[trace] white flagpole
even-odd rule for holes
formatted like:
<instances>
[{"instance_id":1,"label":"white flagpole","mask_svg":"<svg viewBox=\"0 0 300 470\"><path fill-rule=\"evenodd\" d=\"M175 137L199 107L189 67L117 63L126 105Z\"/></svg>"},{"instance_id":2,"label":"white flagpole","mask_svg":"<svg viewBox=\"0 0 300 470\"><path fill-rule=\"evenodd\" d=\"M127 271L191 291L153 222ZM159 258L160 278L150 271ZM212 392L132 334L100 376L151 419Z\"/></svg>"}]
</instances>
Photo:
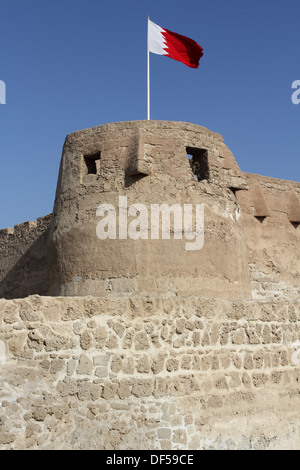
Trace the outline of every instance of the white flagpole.
<instances>
[{"instance_id":1,"label":"white flagpole","mask_svg":"<svg viewBox=\"0 0 300 470\"><path fill-rule=\"evenodd\" d=\"M150 120L150 62L149 43L149 16L148 14L147 29L147 120Z\"/></svg>"}]
</instances>

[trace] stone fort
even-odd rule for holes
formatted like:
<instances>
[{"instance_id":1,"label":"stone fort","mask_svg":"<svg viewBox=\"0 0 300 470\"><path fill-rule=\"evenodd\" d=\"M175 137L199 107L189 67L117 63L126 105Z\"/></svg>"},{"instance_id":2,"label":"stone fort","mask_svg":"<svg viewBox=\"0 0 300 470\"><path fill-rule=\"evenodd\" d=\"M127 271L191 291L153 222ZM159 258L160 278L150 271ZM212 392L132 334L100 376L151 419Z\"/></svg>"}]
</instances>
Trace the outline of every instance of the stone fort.
<instances>
[{"instance_id":1,"label":"stone fort","mask_svg":"<svg viewBox=\"0 0 300 470\"><path fill-rule=\"evenodd\" d=\"M221 136L198 125L180 122L154 121L135 121L106 124L67 135L63 149L53 213L39 219L0 230L0 449L300 449L300 300L300 183L242 172ZM164 204L169 206L170 237L150 237L150 224L147 233L136 231L135 239L125 236L120 216L129 223L134 219L131 212L117 205L121 197L138 208ZM203 232L204 242L200 249L186 250L186 238L176 231L172 211L174 207L193 207L202 204L204 216ZM116 208L116 237L98 238L99 206L105 204Z\"/></svg>"}]
</instances>

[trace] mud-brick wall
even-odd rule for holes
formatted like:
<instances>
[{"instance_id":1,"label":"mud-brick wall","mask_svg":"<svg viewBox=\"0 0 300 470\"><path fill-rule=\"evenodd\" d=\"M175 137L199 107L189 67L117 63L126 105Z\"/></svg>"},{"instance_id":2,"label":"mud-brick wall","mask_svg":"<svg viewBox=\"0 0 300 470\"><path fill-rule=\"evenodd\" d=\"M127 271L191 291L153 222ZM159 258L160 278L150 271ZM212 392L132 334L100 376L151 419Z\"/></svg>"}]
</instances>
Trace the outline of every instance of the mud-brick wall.
<instances>
[{"instance_id":1,"label":"mud-brick wall","mask_svg":"<svg viewBox=\"0 0 300 470\"><path fill-rule=\"evenodd\" d=\"M247 256L251 283L252 299L263 300L284 300L288 301L299 299L300 293L300 184L295 182L282 180L253 174L243 174L249 187L249 191L237 191L237 198L241 208L241 217L247 248Z\"/></svg>"},{"instance_id":2,"label":"mud-brick wall","mask_svg":"<svg viewBox=\"0 0 300 470\"><path fill-rule=\"evenodd\" d=\"M13 298L24 297L33 294L46 295L48 291L47 258L47 249L49 229L52 217L52 214L39 218L36 221L30 221L17 225L13 228L0 229L0 297L9 299Z\"/></svg>"},{"instance_id":3,"label":"mud-brick wall","mask_svg":"<svg viewBox=\"0 0 300 470\"><path fill-rule=\"evenodd\" d=\"M73 298L31 296L25 299L0 301L0 449L276 449L300 447L300 372L297 349L299 339L300 301L272 303L253 301L244 302L216 300L193 297L152 299L148 298L112 300L89 297Z\"/></svg>"}]
</instances>

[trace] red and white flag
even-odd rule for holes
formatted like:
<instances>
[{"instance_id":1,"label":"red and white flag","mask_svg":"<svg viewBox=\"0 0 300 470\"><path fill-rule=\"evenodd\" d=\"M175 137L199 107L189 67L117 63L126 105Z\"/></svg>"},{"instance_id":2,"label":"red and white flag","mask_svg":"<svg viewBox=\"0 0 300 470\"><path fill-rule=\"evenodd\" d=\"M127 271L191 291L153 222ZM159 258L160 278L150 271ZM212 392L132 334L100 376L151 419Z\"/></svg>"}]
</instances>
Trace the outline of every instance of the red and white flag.
<instances>
[{"instance_id":1,"label":"red and white flag","mask_svg":"<svg viewBox=\"0 0 300 470\"><path fill-rule=\"evenodd\" d=\"M148 51L157 54L164 55L173 59L179 61L192 68L198 68L200 59L203 55L203 49L198 43L191 39L168 30L159 26L148 19Z\"/></svg>"}]
</instances>

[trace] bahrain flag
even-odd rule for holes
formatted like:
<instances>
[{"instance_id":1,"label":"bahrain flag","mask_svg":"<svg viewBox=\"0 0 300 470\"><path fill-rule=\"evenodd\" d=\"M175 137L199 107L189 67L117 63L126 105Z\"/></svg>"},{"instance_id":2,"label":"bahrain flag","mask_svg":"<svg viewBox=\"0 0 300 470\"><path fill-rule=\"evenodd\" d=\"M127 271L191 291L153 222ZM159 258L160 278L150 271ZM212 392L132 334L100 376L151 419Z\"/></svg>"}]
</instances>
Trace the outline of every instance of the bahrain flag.
<instances>
[{"instance_id":1,"label":"bahrain flag","mask_svg":"<svg viewBox=\"0 0 300 470\"><path fill-rule=\"evenodd\" d=\"M203 55L203 49L198 43L191 39L163 28L154 23L148 18L148 51L157 54L166 56L178 61L179 61L192 68L198 68L200 59Z\"/></svg>"}]
</instances>

